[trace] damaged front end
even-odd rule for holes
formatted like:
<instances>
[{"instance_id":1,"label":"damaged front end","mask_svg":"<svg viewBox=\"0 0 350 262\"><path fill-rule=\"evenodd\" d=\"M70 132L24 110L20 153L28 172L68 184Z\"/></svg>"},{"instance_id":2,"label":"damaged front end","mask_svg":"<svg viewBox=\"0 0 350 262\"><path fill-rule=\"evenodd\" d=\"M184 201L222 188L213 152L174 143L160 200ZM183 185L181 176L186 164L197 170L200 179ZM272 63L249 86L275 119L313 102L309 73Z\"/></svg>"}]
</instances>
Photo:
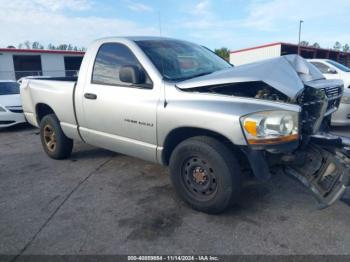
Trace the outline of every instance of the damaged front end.
<instances>
[{"instance_id":1,"label":"damaged front end","mask_svg":"<svg viewBox=\"0 0 350 262\"><path fill-rule=\"evenodd\" d=\"M332 113L338 108L343 91L343 82L338 80L325 80L322 74L314 67L299 56L290 55L251 64L240 66L234 69L225 71L184 82L176 85L184 91L212 93L231 96L251 98L261 100L299 105L300 111L297 116L299 124L297 134L289 141L285 140L277 143L266 144L251 143L245 134L248 146L241 146L242 150L245 154L256 177L261 180L266 180L270 178L270 167L274 165L282 165L286 173L294 177L311 190L318 202L320 208L324 208L332 204L342 195L349 183L350 165L350 139L333 135L328 132ZM247 123L254 121L259 118L259 114L253 118L248 119ZM246 132L242 124L242 130Z\"/></svg>"},{"instance_id":2,"label":"damaged front end","mask_svg":"<svg viewBox=\"0 0 350 262\"><path fill-rule=\"evenodd\" d=\"M270 168L277 166L283 168L284 172L300 181L305 187L309 188L318 203L318 208L322 209L329 206L342 196L344 192L349 185L350 179L350 139L333 135L329 133L319 133L315 135L305 135L301 138L299 146L292 144L281 145L277 149L272 147L263 149L256 149L249 147L241 148L247 157L253 172L258 179L262 181L266 181L271 178Z\"/></svg>"},{"instance_id":3,"label":"damaged front end","mask_svg":"<svg viewBox=\"0 0 350 262\"><path fill-rule=\"evenodd\" d=\"M343 90L342 84L337 81L318 80L305 83L305 90L297 97L297 102L301 107L300 120L301 140L298 149L281 157L281 161L284 165L284 169L286 173L298 179L303 184L310 189L318 202L319 208L324 208L332 204L341 197L349 183L350 163L349 139L330 134L328 131L332 113L336 111L339 105Z\"/></svg>"},{"instance_id":4,"label":"damaged front end","mask_svg":"<svg viewBox=\"0 0 350 262\"><path fill-rule=\"evenodd\" d=\"M343 149L339 148L326 148L314 143L310 143L310 145L304 150L293 152L296 156L294 160L289 159L284 162L284 169L286 173L294 177L304 184L308 188L309 188L317 200L319 208L324 208L332 204L341 197L349 183L350 162L349 157L349 152L347 152Z\"/></svg>"},{"instance_id":5,"label":"damaged front end","mask_svg":"<svg viewBox=\"0 0 350 262\"><path fill-rule=\"evenodd\" d=\"M336 111L339 105L343 90L343 86L339 81L319 80L305 82L305 87L302 93L296 98L296 103L301 106L301 110L299 118L299 125L300 135L299 146L294 150L288 152L288 150L278 155L279 161L276 163L282 165L286 174L290 175L298 180L311 191L318 203L318 208L324 208L332 204L341 197L349 184L350 164L350 141L348 138L336 136L329 133L331 114Z\"/></svg>"}]
</instances>

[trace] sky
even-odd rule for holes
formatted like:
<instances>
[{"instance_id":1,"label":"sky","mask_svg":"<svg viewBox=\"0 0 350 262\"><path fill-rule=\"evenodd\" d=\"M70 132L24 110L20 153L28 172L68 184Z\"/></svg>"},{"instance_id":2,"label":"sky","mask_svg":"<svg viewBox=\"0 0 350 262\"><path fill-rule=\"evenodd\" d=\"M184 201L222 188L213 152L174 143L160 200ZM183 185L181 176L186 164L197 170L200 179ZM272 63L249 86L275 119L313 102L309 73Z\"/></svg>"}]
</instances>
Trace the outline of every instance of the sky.
<instances>
[{"instance_id":1,"label":"sky","mask_svg":"<svg viewBox=\"0 0 350 262\"><path fill-rule=\"evenodd\" d=\"M25 41L38 41L46 47L50 43L57 45L63 43L86 47L95 39L110 36L137 35L159 35L187 40L204 45L212 49L224 47L234 50L274 42L281 42L297 43L298 35L299 19L304 20L302 31L302 39L311 43L318 42L321 46L326 48L333 47L335 41L350 44L350 0L211 0L74 0L0 0L0 47L11 45L17 46Z\"/></svg>"}]
</instances>

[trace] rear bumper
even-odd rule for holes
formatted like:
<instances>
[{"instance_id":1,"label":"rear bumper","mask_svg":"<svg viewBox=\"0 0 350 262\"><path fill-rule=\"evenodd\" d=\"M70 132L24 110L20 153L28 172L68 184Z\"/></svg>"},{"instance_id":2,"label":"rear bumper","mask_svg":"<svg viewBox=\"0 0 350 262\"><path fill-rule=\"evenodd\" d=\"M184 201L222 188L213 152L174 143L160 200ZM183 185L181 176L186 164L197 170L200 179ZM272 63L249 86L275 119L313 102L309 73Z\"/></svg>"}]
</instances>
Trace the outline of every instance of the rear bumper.
<instances>
[{"instance_id":1,"label":"rear bumper","mask_svg":"<svg viewBox=\"0 0 350 262\"><path fill-rule=\"evenodd\" d=\"M10 112L6 111L8 112L0 112L0 128L4 128L12 126L18 124L27 122L26 121L26 120L23 113L14 113Z\"/></svg>"},{"instance_id":2,"label":"rear bumper","mask_svg":"<svg viewBox=\"0 0 350 262\"><path fill-rule=\"evenodd\" d=\"M342 103L339 105L339 109L334 113L333 114L331 120L331 125L334 126L345 126L350 125L350 104L346 104Z\"/></svg>"}]
</instances>

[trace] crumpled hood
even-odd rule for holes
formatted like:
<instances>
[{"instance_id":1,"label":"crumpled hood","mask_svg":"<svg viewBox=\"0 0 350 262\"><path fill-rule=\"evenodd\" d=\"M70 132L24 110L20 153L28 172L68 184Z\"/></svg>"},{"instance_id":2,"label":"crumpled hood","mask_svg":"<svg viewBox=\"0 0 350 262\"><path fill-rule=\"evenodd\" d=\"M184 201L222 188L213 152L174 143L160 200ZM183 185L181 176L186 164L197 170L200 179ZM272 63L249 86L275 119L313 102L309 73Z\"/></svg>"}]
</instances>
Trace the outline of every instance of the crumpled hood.
<instances>
[{"instance_id":1,"label":"crumpled hood","mask_svg":"<svg viewBox=\"0 0 350 262\"><path fill-rule=\"evenodd\" d=\"M293 99L304 88L304 84L309 81L321 79L325 77L314 66L298 55L286 55L249 64L243 65L220 71L207 75L190 79L176 84L177 87L181 89L186 89L195 88L203 86L210 86L233 83L237 83L258 81L262 81Z\"/></svg>"}]
</instances>

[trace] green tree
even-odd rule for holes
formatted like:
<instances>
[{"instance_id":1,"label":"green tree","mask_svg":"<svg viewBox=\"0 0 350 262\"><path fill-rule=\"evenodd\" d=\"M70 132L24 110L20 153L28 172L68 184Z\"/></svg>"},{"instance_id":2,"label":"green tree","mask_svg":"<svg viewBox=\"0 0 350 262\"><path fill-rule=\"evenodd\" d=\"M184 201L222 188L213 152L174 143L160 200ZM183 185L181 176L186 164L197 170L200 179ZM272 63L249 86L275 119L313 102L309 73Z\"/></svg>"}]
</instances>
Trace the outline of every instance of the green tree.
<instances>
[{"instance_id":1,"label":"green tree","mask_svg":"<svg viewBox=\"0 0 350 262\"><path fill-rule=\"evenodd\" d=\"M57 49L60 50L67 50L68 46L67 44L60 44Z\"/></svg>"},{"instance_id":2,"label":"green tree","mask_svg":"<svg viewBox=\"0 0 350 262\"><path fill-rule=\"evenodd\" d=\"M31 45L30 41L26 40L28 41L26 41L23 43L26 49L30 49L31 47Z\"/></svg>"},{"instance_id":3,"label":"green tree","mask_svg":"<svg viewBox=\"0 0 350 262\"><path fill-rule=\"evenodd\" d=\"M35 40L32 44L32 49L40 49L40 43L36 41Z\"/></svg>"},{"instance_id":4,"label":"green tree","mask_svg":"<svg viewBox=\"0 0 350 262\"><path fill-rule=\"evenodd\" d=\"M53 44L49 43L47 47L48 50L55 50L55 46Z\"/></svg>"},{"instance_id":5,"label":"green tree","mask_svg":"<svg viewBox=\"0 0 350 262\"><path fill-rule=\"evenodd\" d=\"M71 44L62 44L55 46L54 44L50 43L49 43L46 48L49 50L58 50L77 51L86 51L86 49L85 47L81 47L75 46ZM45 47L37 41L31 42L27 40L27 41L18 44L18 49L24 49L22 48L29 49L41 49L41 50L45 49Z\"/></svg>"},{"instance_id":6,"label":"green tree","mask_svg":"<svg viewBox=\"0 0 350 262\"><path fill-rule=\"evenodd\" d=\"M320 46L316 41L313 45L312 43L312 47L319 48L320 48Z\"/></svg>"},{"instance_id":7,"label":"green tree","mask_svg":"<svg viewBox=\"0 0 350 262\"><path fill-rule=\"evenodd\" d=\"M337 41L336 41L333 47L334 50L340 51L342 47L341 43Z\"/></svg>"},{"instance_id":8,"label":"green tree","mask_svg":"<svg viewBox=\"0 0 350 262\"><path fill-rule=\"evenodd\" d=\"M227 61L229 61L230 53L229 49L225 47L223 47L219 49L215 49L214 51L217 55L221 57Z\"/></svg>"},{"instance_id":9,"label":"green tree","mask_svg":"<svg viewBox=\"0 0 350 262\"><path fill-rule=\"evenodd\" d=\"M300 46L309 46L309 42L304 40L300 42Z\"/></svg>"},{"instance_id":10,"label":"green tree","mask_svg":"<svg viewBox=\"0 0 350 262\"><path fill-rule=\"evenodd\" d=\"M345 44L342 48L344 52L349 52L350 50L350 46L347 44Z\"/></svg>"}]
</instances>

